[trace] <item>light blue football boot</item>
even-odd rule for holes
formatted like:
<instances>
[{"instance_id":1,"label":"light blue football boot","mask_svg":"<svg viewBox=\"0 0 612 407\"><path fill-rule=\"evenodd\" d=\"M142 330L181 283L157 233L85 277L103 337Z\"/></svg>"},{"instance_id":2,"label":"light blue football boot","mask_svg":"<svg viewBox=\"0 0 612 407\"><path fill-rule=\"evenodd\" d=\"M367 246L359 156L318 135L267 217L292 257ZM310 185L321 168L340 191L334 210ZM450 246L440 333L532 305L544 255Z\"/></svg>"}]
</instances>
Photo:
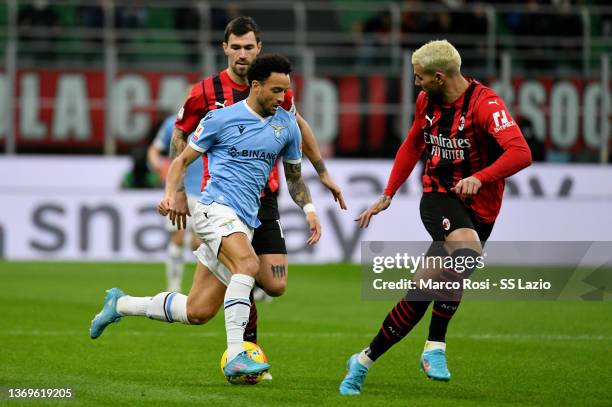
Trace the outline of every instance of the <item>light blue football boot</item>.
<instances>
[{"instance_id":1,"label":"light blue football boot","mask_svg":"<svg viewBox=\"0 0 612 407\"><path fill-rule=\"evenodd\" d=\"M349 358L347 362L347 369L348 371L345 377L341 383L339 389L340 394L345 395L359 395L361 392L361 388L368 372L368 368L361 364L358 359L359 353L356 353Z\"/></svg>"},{"instance_id":2,"label":"light blue football boot","mask_svg":"<svg viewBox=\"0 0 612 407\"><path fill-rule=\"evenodd\" d=\"M94 318L91 323L90 330L90 337L94 339L98 338L109 324L117 322L121 319L121 315L116 310L117 300L121 297L125 295L123 291L117 288L112 288L106 291L106 295L104 305L102 309Z\"/></svg>"},{"instance_id":3,"label":"light blue football boot","mask_svg":"<svg viewBox=\"0 0 612 407\"><path fill-rule=\"evenodd\" d=\"M441 381L449 381L451 377L451 374L448 369L445 352L443 349L436 349L423 352L420 361L420 369L431 379Z\"/></svg>"},{"instance_id":4,"label":"light blue football boot","mask_svg":"<svg viewBox=\"0 0 612 407\"><path fill-rule=\"evenodd\" d=\"M223 370L225 376L230 378L248 375L256 375L269 369L270 365L267 363L260 363L252 359L248 355L246 351L242 351L236 357L226 364Z\"/></svg>"}]
</instances>

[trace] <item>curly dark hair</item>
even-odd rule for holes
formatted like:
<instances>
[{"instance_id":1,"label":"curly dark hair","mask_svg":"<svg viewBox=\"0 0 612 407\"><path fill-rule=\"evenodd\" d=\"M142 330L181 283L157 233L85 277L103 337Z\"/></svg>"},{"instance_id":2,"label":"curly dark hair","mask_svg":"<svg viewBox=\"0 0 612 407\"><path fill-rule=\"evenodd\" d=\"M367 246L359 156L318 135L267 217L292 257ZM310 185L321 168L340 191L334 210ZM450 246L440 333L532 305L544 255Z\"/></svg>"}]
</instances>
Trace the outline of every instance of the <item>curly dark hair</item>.
<instances>
[{"instance_id":1,"label":"curly dark hair","mask_svg":"<svg viewBox=\"0 0 612 407\"><path fill-rule=\"evenodd\" d=\"M241 16L236 18L235 18L228 23L225 29L224 36L224 42L228 42L230 34L233 34L237 36L242 36L252 31L255 35L257 42L260 42L260 35L259 28L255 21L251 17L245 16Z\"/></svg>"},{"instance_id":2,"label":"curly dark hair","mask_svg":"<svg viewBox=\"0 0 612 407\"><path fill-rule=\"evenodd\" d=\"M255 59L251 64L247 72L247 78L249 86L255 81L262 83L269 78L272 72L287 74L292 73L291 63L286 57L278 54L262 54Z\"/></svg>"}]
</instances>

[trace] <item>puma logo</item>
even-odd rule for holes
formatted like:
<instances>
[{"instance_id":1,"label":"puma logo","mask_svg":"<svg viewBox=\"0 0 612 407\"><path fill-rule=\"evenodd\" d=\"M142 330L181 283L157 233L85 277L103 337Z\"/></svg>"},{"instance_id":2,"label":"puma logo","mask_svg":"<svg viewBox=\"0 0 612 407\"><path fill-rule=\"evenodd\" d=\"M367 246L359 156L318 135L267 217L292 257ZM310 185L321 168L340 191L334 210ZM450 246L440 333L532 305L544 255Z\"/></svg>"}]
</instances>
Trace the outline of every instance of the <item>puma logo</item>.
<instances>
[{"instance_id":1,"label":"puma logo","mask_svg":"<svg viewBox=\"0 0 612 407\"><path fill-rule=\"evenodd\" d=\"M497 100L492 100L494 101L488 101L488 104L494 104L499 106L499 104Z\"/></svg>"},{"instance_id":2,"label":"puma logo","mask_svg":"<svg viewBox=\"0 0 612 407\"><path fill-rule=\"evenodd\" d=\"M224 102L215 101L215 106L219 107L220 108L224 108L227 101L227 100L222 101Z\"/></svg>"},{"instance_id":3,"label":"puma logo","mask_svg":"<svg viewBox=\"0 0 612 407\"><path fill-rule=\"evenodd\" d=\"M426 113L425 117L428 122L429 120L429 126L432 126L433 124L434 118L435 120L435 115L432 117L430 118Z\"/></svg>"}]
</instances>

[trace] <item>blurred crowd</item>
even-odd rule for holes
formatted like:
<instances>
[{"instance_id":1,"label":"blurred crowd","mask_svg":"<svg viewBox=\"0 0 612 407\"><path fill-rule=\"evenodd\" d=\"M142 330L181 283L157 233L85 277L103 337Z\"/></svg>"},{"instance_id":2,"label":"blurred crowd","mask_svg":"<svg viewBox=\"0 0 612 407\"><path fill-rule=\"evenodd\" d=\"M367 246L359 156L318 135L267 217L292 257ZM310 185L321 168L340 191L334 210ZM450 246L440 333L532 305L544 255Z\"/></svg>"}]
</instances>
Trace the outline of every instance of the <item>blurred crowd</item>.
<instances>
[{"instance_id":1,"label":"blurred crowd","mask_svg":"<svg viewBox=\"0 0 612 407\"><path fill-rule=\"evenodd\" d=\"M581 14L574 6L589 4L610 4L606 1L534 0L519 1L515 0L499 0L483 2L460 0L440 0L436 1L402 0L401 5L401 41L403 48L413 49L415 43L421 43L421 36L453 37L458 38L455 42L484 55L489 27L487 8L491 5L497 5L494 33L500 38L499 49L512 49L520 52L526 67L550 68L542 64L554 64L556 58L548 53L551 48L563 55L573 68L580 67L580 53L584 26ZM392 40L392 15L386 10L356 22L351 26L358 49L356 65L379 65L385 63L384 58L380 58L381 46L389 44ZM602 15L594 28L603 36L612 35L612 15ZM508 38L505 44L502 38Z\"/></svg>"},{"instance_id":2,"label":"blurred crowd","mask_svg":"<svg viewBox=\"0 0 612 407\"><path fill-rule=\"evenodd\" d=\"M499 41L497 48L518 51L526 67L550 68L556 61L556 55L563 55L570 69L580 67L584 22L579 10L571 6L590 5L605 5L610 2L600 0L501 0L476 2L464 0L439 0L435 1L395 0L400 9L401 43L404 49L412 49L426 37L436 36L455 37L455 43L461 47L470 49L476 57L486 54L487 38L490 22L486 12L490 5L497 5L494 31ZM113 16L118 44L124 48L126 59L138 58L144 42L155 45L156 40L162 50L173 46L182 47L176 54L183 54L186 62L197 63L200 57L198 31L201 25L201 15L195 2L193 7L148 7L138 4L116 2ZM33 0L20 6L18 18L20 41L32 44L32 57L39 59L52 60L57 49L62 49L63 45L53 48L53 43L71 37L66 28L75 27L96 29L86 36L91 43L101 42L105 23L104 0L92 1L89 5L79 6L56 5L47 0ZM353 66L382 66L388 63L388 46L394 41L392 17L388 8L382 8L381 12L362 13L347 26L340 23L347 17L338 15L323 22L329 31L350 31L355 56ZM210 11L210 28L215 35L210 41L217 44L226 23L243 12L238 3L228 2L221 6L212 7ZM612 35L612 14L598 16L591 24L592 30L603 37ZM137 29L167 30L162 39L134 34ZM309 30L317 30L318 18L309 18ZM276 25L289 23L279 14L274 19ZM336 27L329 24L334 18ZM292 29L284 26L277 30Z\"/></svg>"}]
</instances>

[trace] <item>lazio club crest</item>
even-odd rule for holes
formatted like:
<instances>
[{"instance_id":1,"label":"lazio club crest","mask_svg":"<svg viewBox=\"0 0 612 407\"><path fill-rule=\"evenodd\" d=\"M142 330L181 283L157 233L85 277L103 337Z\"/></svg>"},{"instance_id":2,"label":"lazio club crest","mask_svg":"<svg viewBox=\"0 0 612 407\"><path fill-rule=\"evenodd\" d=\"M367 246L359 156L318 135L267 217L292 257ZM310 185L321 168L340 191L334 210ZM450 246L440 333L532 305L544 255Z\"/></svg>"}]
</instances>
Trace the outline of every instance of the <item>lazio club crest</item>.
<instances>
[{"instance_id":1,"label":"lazio club crest","mask_svg":"<svg viewBox=\"0 0 612 407\"><path fill-rule=\"evenodd\" d=\"M271 124L271 127L274 129L275 137L278 138L281 136L281 131L287 127L285 126Z\"/></svg>"}]
</instances>

